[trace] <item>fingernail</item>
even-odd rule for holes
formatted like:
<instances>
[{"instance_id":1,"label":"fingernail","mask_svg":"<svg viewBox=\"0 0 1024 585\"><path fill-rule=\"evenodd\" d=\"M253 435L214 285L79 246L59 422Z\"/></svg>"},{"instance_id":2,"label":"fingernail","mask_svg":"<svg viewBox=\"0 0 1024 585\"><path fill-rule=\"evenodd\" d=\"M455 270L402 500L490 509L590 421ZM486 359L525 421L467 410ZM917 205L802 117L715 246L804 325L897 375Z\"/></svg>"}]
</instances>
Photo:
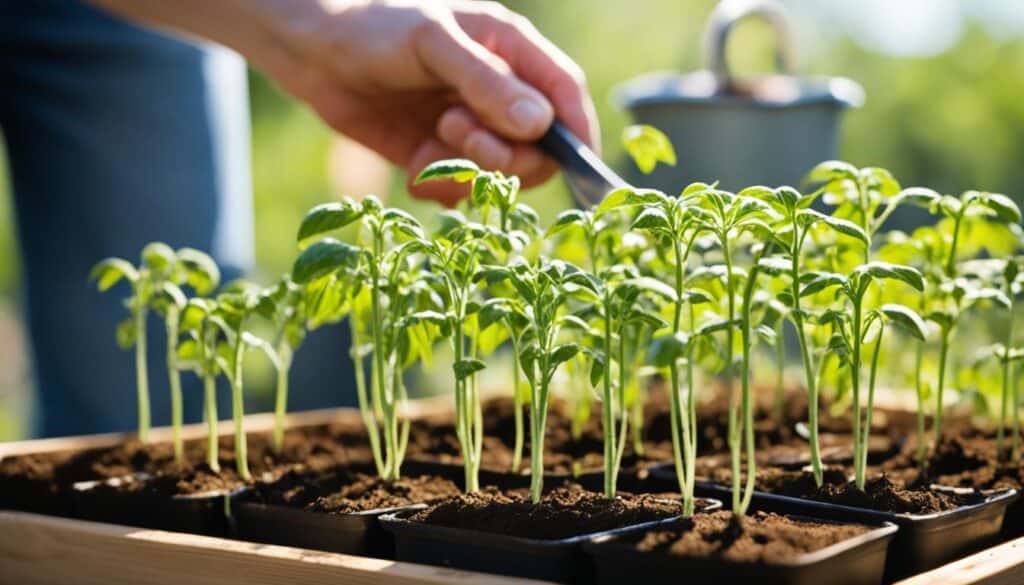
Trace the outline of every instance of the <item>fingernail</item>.
<instances>
[{"instance_id":1,"label":"fingernail","mask_svg":"<svg viewBox=\"0 0 1024 585\"><path fill-rule=\"evenodd\" d=\"M549 115L547 109L534 100L524 98L516 101L511 105L508 111L508 115L511 122L525 132L539 132L545 130L546 126L549 122Z\"/></svg>"},{"instance_id":2,"label":"fingernail","mask_svg":"<svg viewBox=\"0 0 1024 585\"><path fill-rule=\"evenodd\" d=\"M467 155L486 169L498 169L507 168L511 161L512 155L511 149L491 134L480 131L474 131L467 137L464 146Z\"/></svg>"}]
</instances>

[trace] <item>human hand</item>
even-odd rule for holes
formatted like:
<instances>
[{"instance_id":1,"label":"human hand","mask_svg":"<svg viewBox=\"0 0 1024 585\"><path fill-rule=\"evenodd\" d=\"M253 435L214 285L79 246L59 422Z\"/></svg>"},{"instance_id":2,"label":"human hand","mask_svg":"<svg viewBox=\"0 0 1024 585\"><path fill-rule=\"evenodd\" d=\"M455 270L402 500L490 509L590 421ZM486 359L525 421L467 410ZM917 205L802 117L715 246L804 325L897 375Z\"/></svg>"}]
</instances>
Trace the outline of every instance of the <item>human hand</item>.
<instances>
[{"instance_id":1,"label":"human hand","mask_svg":"<svg viewBox=\"0 0 1024 585\"><path fill-rule=\"evenodd\" d=\"M410 182L425 165L442 158L467 157L487 168L518 175L526 186L537 185L552 176L555 166L532 143L542 135L556 116L585 141L595 146L598 134L594 111L580 67L540 34L526 19L493 2L463 0L436 2L391 0L372 2L348 0L312 3L307 0L263 0L264 20L280 42L239 50L289 92L308 103L331 127L371 148L409 172ZM467 194L465 185L433 184L409 186L413 194L451 205Z\"/></svg>"}]
</instances>

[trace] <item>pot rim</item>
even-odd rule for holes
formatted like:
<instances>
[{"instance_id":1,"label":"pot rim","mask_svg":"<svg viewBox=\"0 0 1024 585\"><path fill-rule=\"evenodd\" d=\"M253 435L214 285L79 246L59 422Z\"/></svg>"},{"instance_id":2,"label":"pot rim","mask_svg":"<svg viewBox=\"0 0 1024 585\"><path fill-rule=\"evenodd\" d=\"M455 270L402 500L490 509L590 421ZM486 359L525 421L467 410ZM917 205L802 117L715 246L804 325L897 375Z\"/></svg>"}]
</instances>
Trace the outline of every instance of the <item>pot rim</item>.
<instances>
[{"instance_id":1,"label":"pot rim","mask_svg":"<svg viewBox=\"0 0 1024 585\"><path fill-rule=\"evenodd\" d=\"M622 535L604 535L596 537L583 546L588 553L596 553L603 550L612 549L636 555L657 555L664 559L678 559L683 562L709 562L736 565L762 565L766 567L795 568L812 565L876 541L894 537L899 528L897 524L887 521L879 523L859 523L873 528L867 532L786 561L766 563L746 563L732 562L725 559L712 557L694 557L669 555L662 552L640 552L615 540ZM843 525L859 524L855 522L844 522L799 515L784 514L784 517L821 524Z\"/></svg>"},{"instance_id":2,"label":"pot rim","mask_svg":"<svg viewBox=\"0 0 1024 585\"><path fill-rule=\"evenodd\" d=\"M613 105L623 109L630 109L650 105L690 105L746 107L756 109L786 109L818 104L830 104L840 108L854 108L862 106L865 100L865 92L860 84L846 77L802 76L783 74L769 74L746 76L734 79L731 88L723 88L710 70L702 70L682 75L673 71L657 71L643 74L615 86L611 93Z\"/></svg>"}]
</instances>

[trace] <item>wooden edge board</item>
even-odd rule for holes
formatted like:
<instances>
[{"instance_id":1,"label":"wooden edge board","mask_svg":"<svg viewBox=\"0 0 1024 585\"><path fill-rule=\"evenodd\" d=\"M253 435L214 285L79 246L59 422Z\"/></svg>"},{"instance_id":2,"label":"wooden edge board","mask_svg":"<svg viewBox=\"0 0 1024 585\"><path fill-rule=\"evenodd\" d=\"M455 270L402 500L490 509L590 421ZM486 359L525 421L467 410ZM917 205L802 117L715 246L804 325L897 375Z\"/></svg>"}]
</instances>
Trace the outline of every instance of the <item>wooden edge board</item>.
<instances>
[{"instance_id":1,"label":"wooden edge board","mask_svg":"<svg viewBox=\"0 0 1024 585\"><path fill-rule=\"evenodd\" d=\"M434 585L445 583L469 583L487 585L522 585L542 582L408 563L155 530L134 528L19 512L1 511L0 516L0 572L3 582L30 585L38 583L103 584L114 582L155 585L188 583L192 585L222 585L231 581L248 585L277 584L354 584Z\"/></svg>"},{"instance_id":2,"label":"wooden edge board","mask_svg":"<svg viewBox=\"0 0 1024 585\"><path fill-rule=\"evenodd\" d=\"M1024 583L1024 536L992 547L935 569L898 582L893 585L1019 585Z\"/></svg>"},{"instance_id":3,"label":"wooden edge board","mask_svg":"<svg viewBox=\"0 0 1024 585\"><path fill-rule=\"evenodd\" d=\"M40 439L0 443L0 457L36 453L50 453L64 450L109 447L135 436L134 433L106 433L100 434ZM340 407L291 413L287 415L286 428L326 424L332 422L349 422L356 425L363 425L358 409L351 407ZM410 400L406 411L409 417L425 416L452 409L449 395ZM245 416L245 432L268 432L273 428L273 413L257 413ZM182 426L182 436L186 441L206 437L206 424L194 423ZM150 440L155 443L171 441L171 427L154 427L150 432ZM217 429L220 435L231 435L234 430L231 420L221 420Z\"/></svg>"}]
</instances>

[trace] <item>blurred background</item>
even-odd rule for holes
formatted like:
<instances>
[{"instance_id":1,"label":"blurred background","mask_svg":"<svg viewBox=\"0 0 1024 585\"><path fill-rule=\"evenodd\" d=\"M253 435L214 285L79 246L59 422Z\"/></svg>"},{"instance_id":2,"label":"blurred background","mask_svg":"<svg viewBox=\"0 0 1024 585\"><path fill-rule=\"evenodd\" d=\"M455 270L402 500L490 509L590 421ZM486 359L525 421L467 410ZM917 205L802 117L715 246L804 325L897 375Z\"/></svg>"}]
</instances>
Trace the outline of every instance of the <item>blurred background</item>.
<instances>
[{"instance_id":1,"label":"blurred background","mask_svg":"<svg viewBox=\"0 0 1024 585\"><path fill-rule=\"evenodd\" d=\"M971 187L1005 193L1019 199L1024 173L1024 14L1017 0L860 0L785 0L794 20L801 73L846 76L862 84L868 97L863 108L850 111L843 122L841 156L858 166L876 165L890 169L904 185L921 184L953 195ZM284 96L256 72L250 72L257 271L253 279L266 282L289 268L295 253L294 234L300 218L310 206L348 194L379 193L428 222L436 207L412 200L403 192L404 178L358 146L328 131L311 112ZM610 100L611 88L635 75L654 70L690 71L702 67L702 30L714 3L709 0L562 0L505 1L505 5L524 14L586 70L602 126L605 159L616 165L624 162L619 136L629 117ZM19 262L5 171L0 164L0 441L28 436L34 400L27 336L20 317L22 302ZM754 21L740 25L728 46L728 59L738 73L765 71L773 68L773 36L767 25ZM548 219L571 204L567 192L557 179L524 198ZM265 410L272 384L269 366L253 359L249 392L253 410ZM677 144L681 164L686 165L686 150L700 145ZM114 344L114 326L111 322L110 343Z\"/></svg>"}]
</instances>

